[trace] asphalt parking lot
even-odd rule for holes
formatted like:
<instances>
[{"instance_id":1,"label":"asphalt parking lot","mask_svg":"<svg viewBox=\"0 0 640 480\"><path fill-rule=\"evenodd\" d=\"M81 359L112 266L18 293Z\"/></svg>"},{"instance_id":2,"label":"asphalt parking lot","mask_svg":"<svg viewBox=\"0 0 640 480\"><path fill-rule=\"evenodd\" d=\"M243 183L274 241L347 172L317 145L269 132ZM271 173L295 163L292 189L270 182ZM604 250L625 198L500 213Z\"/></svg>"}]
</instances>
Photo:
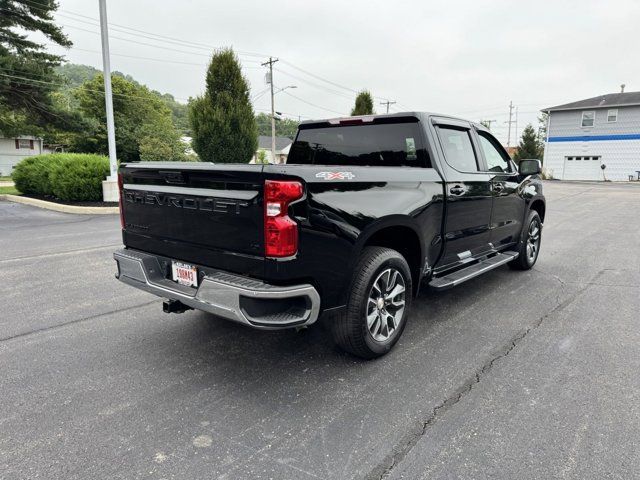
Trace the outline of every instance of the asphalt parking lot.
<instances>
[{"instance_id":1,"label":"asphalt parking lot","mask_svg":"<svg viewBox=\"0 0 640 480\"><path fill-rule=\"evenodd\" d=\"M161 300L116 282L111 252L121 244L118 216L73 216L0 201L0 479L266 478L279 479L420 478L639 478L640 462L640 185L545 183L548 207L539 261L532 272L514 272L505 267L444 293L423 292L414 304L413 316L397 348L382 359L366 363L338 351L321 325L304 332L257 332L196 311L179 315L162 313Z\"/></svg>"}]
</instances>

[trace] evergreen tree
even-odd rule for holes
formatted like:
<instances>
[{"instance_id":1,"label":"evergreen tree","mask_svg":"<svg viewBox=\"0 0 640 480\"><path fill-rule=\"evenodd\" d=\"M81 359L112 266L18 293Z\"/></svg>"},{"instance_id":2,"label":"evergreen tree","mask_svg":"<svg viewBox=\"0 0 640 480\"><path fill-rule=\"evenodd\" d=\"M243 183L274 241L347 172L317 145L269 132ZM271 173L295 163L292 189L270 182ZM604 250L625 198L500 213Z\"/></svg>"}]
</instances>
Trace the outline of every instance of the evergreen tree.
<instances>
[{"instance_id":1,"label":"evergreen tree","mask_svg":"<svg viewBox=\"0 0 640 480\"><path fill-rule=\"evenodd\" d=\"M514 155L514 160L517 162L523 159L542 159L543 153L543 147L536 132L531 124L528 124L523 131L521 139Z\"/></svg>"},{"instance_id":2,"label":"evergreen tree","mask_svg":"<svg viewBox=\"0 0 640 480\"><path fill-rule=\"evenodd\" d=\"M238 59L231 49L225 49L214 53L206 75L206 90L203 96L199 97L191 101L189 114L193 136L192 145L201 160L219 163L248 163L257 150L257 128L253 110L250 100L248 82L242 74Z\"/></svg>"},{"instance_id":3,"label":"evergreen tree","mask_svg":"<svg viewBox=\"0 0 640 480\"><path fill-rule=\"evenodd\" d=\"M64 47L70 47L72 44L53 20L52 13L59 7L54 0L41 0L36 3L13 0L0 0L0 129L5 135L18 134L40 134L55 126L62 128L77 128L77 119L72 115L60 111L57 104L52 99L51 92L56 90L58 78L53 70L62 60L61 56L47 53L43 44L30 40L27 31L43 35L46 39Z\"/></svg>"},{"instance_id":4,"label":"evergreen tree","mask_svg":"<svg viewBox=\"0 0 640 480\"><path fill-rule=\"evenodd\" d=\"M364 90L359 92L356 98L354 107L351 112L351 116L364 115L370 115L374 114L373 101L373 97L369 91Z\"/></svg>"}]
</instances>

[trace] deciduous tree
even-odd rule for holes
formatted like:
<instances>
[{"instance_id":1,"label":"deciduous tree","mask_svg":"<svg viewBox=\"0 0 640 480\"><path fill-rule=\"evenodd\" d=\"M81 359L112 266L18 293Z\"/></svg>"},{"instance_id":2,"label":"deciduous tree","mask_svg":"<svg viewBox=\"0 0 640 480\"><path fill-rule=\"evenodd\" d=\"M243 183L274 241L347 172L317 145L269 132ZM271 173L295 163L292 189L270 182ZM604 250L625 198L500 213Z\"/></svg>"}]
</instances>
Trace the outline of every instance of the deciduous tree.
<instances>
[{"instance_id":1,"label":"deciduous tree","mask_svg":"<svg viewBox=\"0 0 640 480\"><path fill-rule=\"evenodd\" d=\"M185 147L180 140L180 134L172 123L171 112L164 102L147 88L118 76L112 75L112 84L117 157L124 162L153 160L154 161L170 161L183 160ZM79 108L88 125L87 131L74 138L72 147L77 151L91 153L107 154L108 150L107 138L105 105L103 87L103 75L99 74L80 86L74 93L79 104Z\"/></svg>"}]
</instances>

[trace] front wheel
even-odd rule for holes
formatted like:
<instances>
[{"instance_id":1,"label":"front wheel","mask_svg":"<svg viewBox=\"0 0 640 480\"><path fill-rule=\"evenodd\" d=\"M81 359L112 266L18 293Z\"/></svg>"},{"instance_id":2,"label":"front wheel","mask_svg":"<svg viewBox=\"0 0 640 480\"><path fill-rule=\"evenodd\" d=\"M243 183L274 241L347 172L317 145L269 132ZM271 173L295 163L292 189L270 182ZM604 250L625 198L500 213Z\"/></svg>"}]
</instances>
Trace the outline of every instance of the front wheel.
<instances>
[{"instance_id":1,"label":"front wheel","mask_svg":"<svg viewBox=\"0 0 640 480\"><path fill-rule=\"evenodd\" d=\"M367 247L363 251L355 270L346 310L335 317L330 324L334 340L342 349L362 358L371 359L384 355L395 345L405 327L412 299L412 281L409 267L403 256L395 250L379 247Z\"/></svg>"},{"instance_id":2,"label":"front wheel","mask_svg":"<svg viewBox=\"0 0 640 480\"><path fill-rule=\"evenodd\" d=\"M519 254L518 258L509 262L509 266L514 269L521 270L527 270L532 268L536 262L538 257L541 243L542 222L538 213L534 210L530 211L522 231L518 250Z\"/></svg>"}]
</instances>

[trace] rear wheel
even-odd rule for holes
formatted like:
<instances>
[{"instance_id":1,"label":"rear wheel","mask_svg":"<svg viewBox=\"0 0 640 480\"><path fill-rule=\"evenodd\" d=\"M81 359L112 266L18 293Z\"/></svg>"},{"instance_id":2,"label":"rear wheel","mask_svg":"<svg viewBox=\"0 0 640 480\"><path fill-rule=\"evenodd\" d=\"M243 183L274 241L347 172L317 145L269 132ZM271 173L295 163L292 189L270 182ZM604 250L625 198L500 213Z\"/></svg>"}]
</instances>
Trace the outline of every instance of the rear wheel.
<instances>
[{"instance_id":1,"label":"rear wheel","mask_svg":"<svg viewBox=\"0 0 640 480\"><path fill-rule=\"evenodd\" d=\"M412 297L412 281L409 267L403 256L395 250L379 247L367 247L363 251L356 268L351 286L351 290L346 310L338 315L330 324L334 339L341 348L357 356L367 359L375 358L386 354L398 340L406 324Z\"/></svg>"},{"instance_id":2,"label":"rear wheel","mask_svg":"<svg viewBox=\"0 0 640 480\"><path fill-rule=\"evenodd\" d=\"M534 210L530 211L521 233L521 239L519 245L519 257L509 263L509 266L514 269L521 270L527 270L532 268L536 262L539 254L541 239L542 222L538 213Z\"/></svg>"}]
</instances>

